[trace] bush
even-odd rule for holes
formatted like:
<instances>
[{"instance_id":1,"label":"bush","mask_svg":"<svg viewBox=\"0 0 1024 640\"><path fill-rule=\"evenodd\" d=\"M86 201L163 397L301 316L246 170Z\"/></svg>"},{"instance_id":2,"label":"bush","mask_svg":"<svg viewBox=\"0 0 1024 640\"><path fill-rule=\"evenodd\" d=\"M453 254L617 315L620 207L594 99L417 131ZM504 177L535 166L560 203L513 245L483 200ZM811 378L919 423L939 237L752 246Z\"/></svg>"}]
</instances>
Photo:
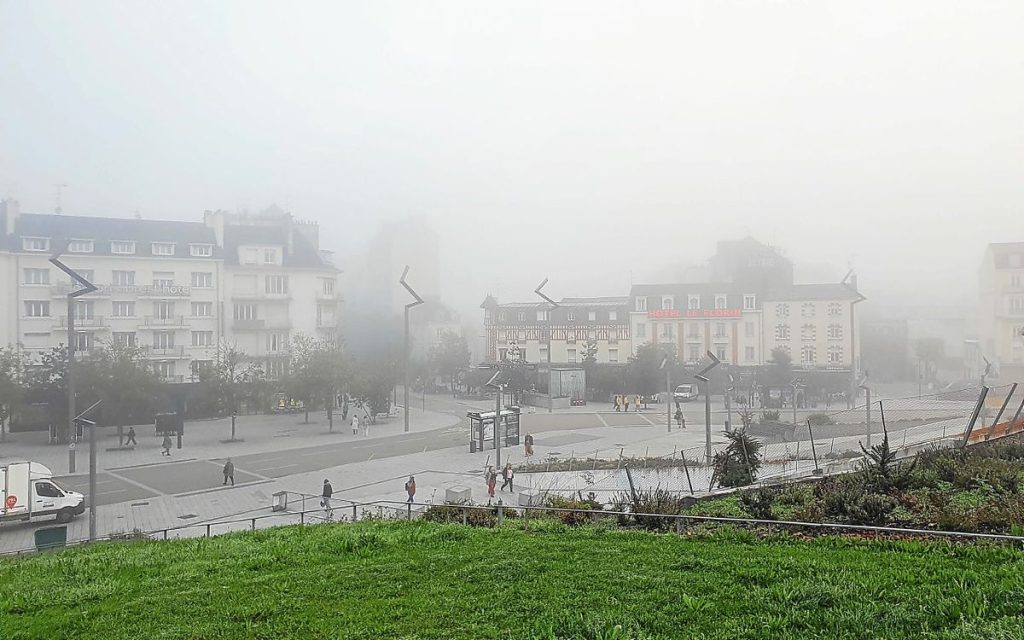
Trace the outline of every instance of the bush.
<instances>
[{"instance_id":1,"label":"bush","mask_svg":"<svg viewBox=\"0 0 1024 640\"><path fill-rule=\"evenodd\" d=\"M898 463L896 451L890 448L887 434L881 443L873 446L868 450L861 445L861 449L865 456L860 469L868 489L873 492L888 494L898 490L904 490L910 486L914 469L916 465L916 460L908 465Z\"/></svg>"},{"instance_id":2,"label":"bush","mask_svg":"<svg viewBox=\"0 0 1024 640\"><path fill-rule=\"evenodd\" d=\"M806 420L813 426L821 426L834 425L835 422L831 416L825 413L811 413Z\"/></svg>"},{"instance_id":3,"label":"bush","mask_svg":"<svg viewBox=\"0 0 1024 640\"><path fill-rule=\"evenodd\" d=\"M547 506L557 509L568 509L572 511L558 511L554 514L564 524L571 527L578 527L593 521L592 511L603 511L604 505L596 499L596 494L590 492L585 500L564 497L559 495L548 496Z\"/></svg>"},{"instance_id":4,"label":"bush","mask_svg":"<svg viewBox=\"0 0 1024 640\"><path fill-rule=\"evenodd\" d=\"M762 423L767 423L778 422L780 419L780 412L776 410L770 411L766 410L761 412L760 421Z\"/></svg>"},{"instance_id":5,"label":"bush","mask_svg":"<svg viewBox=\"0 0 1024 640\"><path fill-rule=\"evenodd\" d=\"M888 523L891 518L893 512L898 506L896 499L891 496L882 494L865 492L856 498L848 507L848 519L851 524L871 525L882 526Z\"/></svg>"},{"instance_id":6,"label":"bush","mask_svg":"<svg viewBox=\"0 0 1024 640\"><path fill-rule=\"evenodd\" d=\"M457 524L461 524L463 515L462 505L432 505L423 513L423 519L430 522ZM497 524L497 506L491 506L487 508L477 507L465 509L466 519L466 524L475 527L494 528ZM503 508L503 517L513 519L519 517L519 512L512 508L507 507ZM464 505L468 507L472 507L475 505Z\"/></svg>"},{"instance_id":7,"label":"bush","mask_svg":"<svg viewBox=\"0 0 1024 640\"><path fill-rule=\"evenodd\" d=\"M632 504L633 520L639 525L649 530L662 531L670 529L672 524L672 519L668 518L656 517L656 514L673 515L683 514L689 504L690 500L681 495L660 488L652 490L638 491L634 502L629 494L624 494L618 499ZM640 514L653 514L651 515L638 515Z\"/></svg>"},{"instance_id":8,"label":"bush","mask_svg":"<svg viewBox=\"0 0 1024 640\"><path fill-rule=\"evenodd\" d=\"M731 487L746 486L752 484L762 463L761 448L761 443L743 431L733 431L725 435L729 443L725 450L715 454L712 484L717 483L721 487Z\"/></svg>"},{"instance_id":9,"label":"bush","mask_svg":"<svg viewBox=\"0 0 1024 640\"><path fill-rule=\"evenodd\" d=\"M739 499L740 503L743 508L752 518L760 520L771 520L775 519L772 511L772 507L779 493L776 489L766 487L753 490L745 491L740 494Z\"/></svg>"}]
</instances>

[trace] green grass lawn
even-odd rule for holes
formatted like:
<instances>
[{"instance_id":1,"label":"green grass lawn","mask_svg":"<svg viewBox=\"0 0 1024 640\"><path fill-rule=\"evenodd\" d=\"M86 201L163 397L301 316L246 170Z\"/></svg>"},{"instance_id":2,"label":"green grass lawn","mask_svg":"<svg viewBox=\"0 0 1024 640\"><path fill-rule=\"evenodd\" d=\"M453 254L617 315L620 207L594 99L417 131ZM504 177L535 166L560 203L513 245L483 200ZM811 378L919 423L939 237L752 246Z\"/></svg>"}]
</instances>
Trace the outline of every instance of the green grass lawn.
<instances>
[{"instance_id":1,"label":"green grass lawn","mask_svg":"<svg viewBox=\"0 0 1024 640\"><path fill-rule=\"evenodd\" d=\"M784 538L761 540L746 532L725 531L706 537L682 537L616 530L586 529L567 531L551 524L543 531L473 529L455 525L392 522L291 527L214 538L159 542L112 543L25 558L0 560L0 638L148 639L176 638L594 638L1024 638L1024 552L1005 547L857 541L823 538L807 542Z\"/></svg>"}]
</instances>

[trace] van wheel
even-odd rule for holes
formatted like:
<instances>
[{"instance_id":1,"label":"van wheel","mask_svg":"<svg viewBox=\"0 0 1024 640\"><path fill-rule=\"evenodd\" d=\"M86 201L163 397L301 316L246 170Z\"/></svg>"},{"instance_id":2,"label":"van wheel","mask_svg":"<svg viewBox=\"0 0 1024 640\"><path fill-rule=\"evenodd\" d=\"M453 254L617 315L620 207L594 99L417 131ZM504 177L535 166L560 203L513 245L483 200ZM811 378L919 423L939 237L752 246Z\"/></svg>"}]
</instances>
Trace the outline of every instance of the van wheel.
<instances>
[{"instance_id":1,"label":"van wheel","mask_svg":"<svg viewBox=\"0 0 1024 640\"><path fill-rule=\"evenodd\" d=\"M70 523L74 516L73 510L65 508L58 511L56 518L57 523Z\"/></svg>"}]
</instances>

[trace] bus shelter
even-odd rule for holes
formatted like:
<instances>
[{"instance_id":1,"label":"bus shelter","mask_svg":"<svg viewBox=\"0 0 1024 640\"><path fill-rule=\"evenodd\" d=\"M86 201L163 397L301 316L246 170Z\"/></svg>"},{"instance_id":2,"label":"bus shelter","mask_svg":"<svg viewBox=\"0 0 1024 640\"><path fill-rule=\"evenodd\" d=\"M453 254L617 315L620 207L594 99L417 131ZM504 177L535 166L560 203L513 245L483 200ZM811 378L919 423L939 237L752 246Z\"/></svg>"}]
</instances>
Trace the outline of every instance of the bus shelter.
<instances>
[{"instance_id":1,"label":"bus shelter","mask_svg":"<svg viewBox=\"0 0 1024 640\"><path fill-rule=\"evenodd\" d=\"M488 412L467 412L471 427L470 453L484 450L497 448L494 433L495 411ZM520 441L520 407L507 407L501 411L498 421L499 425L499 434L504 436L503 446L517 446Z\"/></svg>"}]
</instances>

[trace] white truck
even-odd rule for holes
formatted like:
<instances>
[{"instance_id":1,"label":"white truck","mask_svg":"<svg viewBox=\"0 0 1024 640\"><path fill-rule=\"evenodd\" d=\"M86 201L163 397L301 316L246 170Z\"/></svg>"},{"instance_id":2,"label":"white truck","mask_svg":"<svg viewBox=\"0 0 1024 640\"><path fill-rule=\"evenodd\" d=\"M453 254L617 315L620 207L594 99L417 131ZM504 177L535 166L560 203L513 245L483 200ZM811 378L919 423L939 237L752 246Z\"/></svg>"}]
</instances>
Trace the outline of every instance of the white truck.
<instances>
[{"instance_id":1,"label":"white truck","mask_svg":"<svg viewBox=\"0 0 1024 640\"><path fill-rule=\"evenodd\" d=\"M0 486L2 490L0 508L0 523L11 521L26 521L49 516L56 516L57 521L63 523L69 522L76 515L82 514L85 509L84 494L61 488L53 479L53 473L46 467L38 462L10 462L0 468Z\"/></svg>"}]
</instances>

